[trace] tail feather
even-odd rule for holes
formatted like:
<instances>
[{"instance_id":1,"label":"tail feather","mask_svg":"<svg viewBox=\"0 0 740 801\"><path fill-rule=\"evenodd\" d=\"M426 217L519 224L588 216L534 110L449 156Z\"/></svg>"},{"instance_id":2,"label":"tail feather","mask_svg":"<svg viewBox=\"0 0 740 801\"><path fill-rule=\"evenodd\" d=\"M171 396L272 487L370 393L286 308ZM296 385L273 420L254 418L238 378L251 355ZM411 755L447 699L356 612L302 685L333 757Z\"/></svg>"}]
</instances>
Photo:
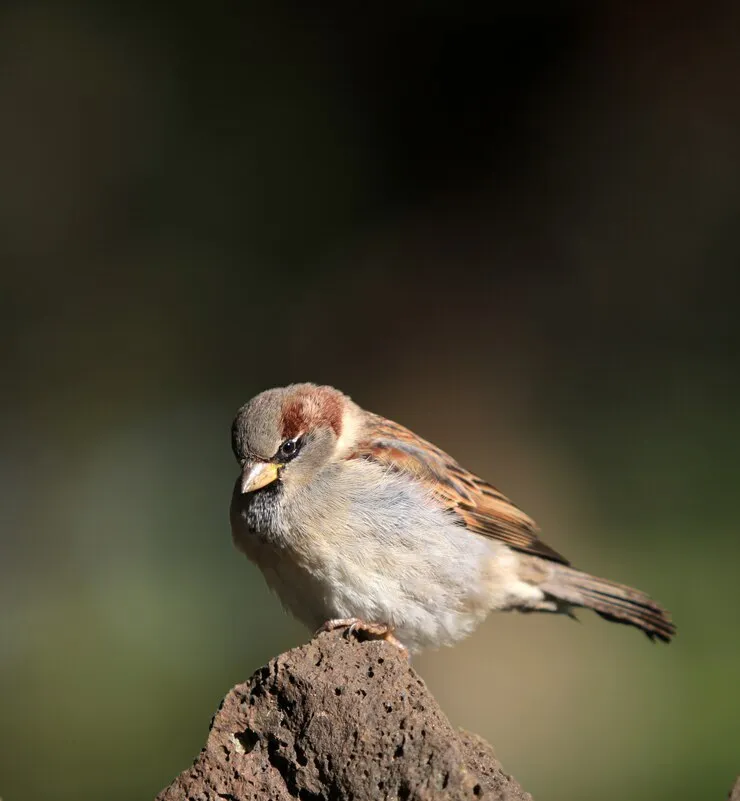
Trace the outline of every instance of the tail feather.
<instances>
[{"instance_id":1,"label":"tail feather","mask_svg":"<svg viewBox=\"0 0 740 801\"><path fill-rule=\"evenodd\" d=\"M628 586L593 576L563 565L556 565L549 579L540 588L554 599L569 604L592 609L603 618L610 621L634 626L642 630L651 640L670 641L676 631L668 612L644 593Z\"/></svg>"}]
</instances>

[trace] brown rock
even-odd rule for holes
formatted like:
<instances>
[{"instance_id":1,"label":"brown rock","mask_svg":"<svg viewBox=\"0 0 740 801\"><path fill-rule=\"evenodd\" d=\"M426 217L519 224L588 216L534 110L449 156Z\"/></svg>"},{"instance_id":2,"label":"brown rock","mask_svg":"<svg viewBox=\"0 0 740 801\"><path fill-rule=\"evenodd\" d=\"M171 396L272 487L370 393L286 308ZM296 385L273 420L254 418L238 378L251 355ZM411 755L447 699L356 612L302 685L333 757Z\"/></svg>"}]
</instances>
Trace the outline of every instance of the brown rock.
<instances>
[{"instance_id":1,"label":"brown rock","mask_svg":"<svg viewBox=\"0 0 740 801\"><path fill-rule=\"evenodd\" d=\"M728 797L728 801L740 801L740 774L736 779Z\"/></svg>"},{"instance_id":2,"label":"brown rock","mask_svg":"<svg viewBox=\"0 0 740 801\"><path fill-rule=\"evenodd\" d=\"M238 685L226 696L212 722L208 741L193 765L158 796L158 801L242 801L249 799L332 801L373 799L489 799L511 801L532 800L501 768L490 746L477 736L454 729L405 657L397 649L383 642L346 639L341 632L322 634L308 644L282 654L258 671L248 683Z\"/></svg>"}]
</instances>

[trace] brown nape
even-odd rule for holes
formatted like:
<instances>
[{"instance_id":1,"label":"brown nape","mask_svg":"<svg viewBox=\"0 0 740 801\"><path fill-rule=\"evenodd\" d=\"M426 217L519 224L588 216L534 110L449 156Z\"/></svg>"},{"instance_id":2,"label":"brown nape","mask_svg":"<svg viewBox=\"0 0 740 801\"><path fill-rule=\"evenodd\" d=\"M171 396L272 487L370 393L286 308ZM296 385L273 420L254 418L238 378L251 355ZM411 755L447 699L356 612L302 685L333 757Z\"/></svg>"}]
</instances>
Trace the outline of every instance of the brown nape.
<instances>
[{"instance_id":1,"label":"brown nape","mask_svg":"<svg viewBox=\"0 0 740 801\"><path fill-rule=\"evenodd\" d=\"M307 422L303 407L303 401L299 399L288 401L284 407L282 412L281 423L281 436L285 439L291 439L307 429Z\"/></svg>"},{"instance_id":2,"label":"brown nape","mask_svg":"<svg viewBox=\"0 0 740 801\"><path fill-rule=\"evenodd\" d=\"M287 439L292 438L308 430L323 427L329 427L333 429L337 437L341 435L344 405L342 396L335 390L329 387L309 387L295 390L287 399L283 408L281 420L281 435Z\"/></svg>"}]
</instances>

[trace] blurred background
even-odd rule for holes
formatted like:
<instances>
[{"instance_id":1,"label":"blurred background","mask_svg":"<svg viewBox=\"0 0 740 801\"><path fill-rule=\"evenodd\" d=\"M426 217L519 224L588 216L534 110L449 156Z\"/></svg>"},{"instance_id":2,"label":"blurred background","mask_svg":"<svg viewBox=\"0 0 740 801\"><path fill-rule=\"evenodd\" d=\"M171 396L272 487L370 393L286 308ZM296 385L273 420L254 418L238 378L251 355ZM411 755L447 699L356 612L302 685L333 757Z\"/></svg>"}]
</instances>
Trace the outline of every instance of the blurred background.
<instances>
[{"instance_id":1,"label":"blurred background","mask_svg":"<svg viewBox=\"0 0 740 801\"><path fill-rule=\"evenodd\" d=\"M486 12L452 1L373 8L342 4L40 3L28 0L0 10L0 345L3 379L0 407L0 791L4 801L150 799L196 756L221 697L275 654L306 640L309 634L286 616L255 568L232 548L227 511L235 467L228 440L234 409L265 387L306 380L336 384L364 406L408 425L496 484L538 520L547 542L590 571L646 589L673 612L680 634L670 647L654 647L636 632L581 613L582 625L550 617L494 616L460 647L424 655L415 663L453 722L488 737L504 764L539 801L723 799L740 767L740 542L736 520L739 463L740 5L655 2L629 11L620 3L491 4Z\"/></svg>"}]
</instances>

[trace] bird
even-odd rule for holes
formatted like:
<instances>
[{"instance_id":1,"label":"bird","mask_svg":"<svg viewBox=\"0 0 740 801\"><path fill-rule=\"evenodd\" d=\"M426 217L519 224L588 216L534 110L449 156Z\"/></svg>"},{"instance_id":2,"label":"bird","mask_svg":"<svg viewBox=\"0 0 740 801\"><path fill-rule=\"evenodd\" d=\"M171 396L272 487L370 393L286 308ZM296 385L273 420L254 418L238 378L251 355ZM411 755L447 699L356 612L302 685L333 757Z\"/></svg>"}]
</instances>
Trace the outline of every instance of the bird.
<instances>
[{"instance_id":1,"label":"bird","mask_svg":"<svg viewBox=\"0 0 740 801\"><path fill-rule=\"evenodd\" d=\"M453 644L467 636L493 611L544 612L574 616L575 607L589 608L606 620L637 627L651 639L669 643L676 630L668 612L642 591L580 571L541 539L535 522L494 486L461 466L447 453L396 422L365 410L338 389L307 382L262 391L239 409L231 426L232 449L240 469L233 490L229 514L233 542L261 571L267 583L290 613L312 630L325 631L340 628L359 637L384 639L409 655L427 649Z\"/></svg>"}]
</instances>

